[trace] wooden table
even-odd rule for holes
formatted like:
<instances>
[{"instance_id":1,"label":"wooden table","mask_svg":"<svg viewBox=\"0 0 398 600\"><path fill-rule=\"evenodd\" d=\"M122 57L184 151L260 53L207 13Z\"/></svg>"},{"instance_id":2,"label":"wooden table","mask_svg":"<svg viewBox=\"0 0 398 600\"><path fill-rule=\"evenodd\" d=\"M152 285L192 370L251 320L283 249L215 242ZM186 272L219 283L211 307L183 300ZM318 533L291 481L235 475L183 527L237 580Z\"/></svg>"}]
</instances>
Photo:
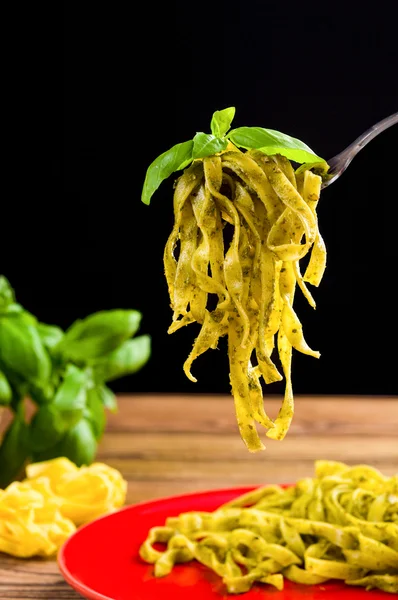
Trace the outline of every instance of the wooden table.
<instances>
[{"instance_id":1,"label":"wooden table","mask_svg":"<svg viewBox=\"0 0 398 600\"><path fill-rule=\"evenodd\" d=\"M296 397L296 412L291 430L283 442L266 439L267 451L252 455L246 450L237 432L232 398L221 396L171 396L138 395L119 398L119 414L109 416L107 430L100 446L98 459L120 470L128 482L128 503L195 490L272 482L289 482L313 474L313 461L318 458L345 461L351 464L368 462L389 476L398 472L398 398L362 397ZM5 600L76 600L80 597L61 578L54 560L23 560L11 558L3 554L0 558L0 599ZM279 398L266 398L267 411L275 417L280 402Z\"/></svg>"}]
</instances>

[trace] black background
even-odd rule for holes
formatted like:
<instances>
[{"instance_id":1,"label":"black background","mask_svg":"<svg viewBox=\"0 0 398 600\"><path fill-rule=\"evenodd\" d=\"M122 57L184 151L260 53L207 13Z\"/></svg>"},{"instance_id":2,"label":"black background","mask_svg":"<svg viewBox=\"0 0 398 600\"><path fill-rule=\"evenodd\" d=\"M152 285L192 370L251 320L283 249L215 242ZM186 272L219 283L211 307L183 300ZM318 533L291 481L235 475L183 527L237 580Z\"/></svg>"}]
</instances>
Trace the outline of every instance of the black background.
<instances>
[{"instance_id":1,"label":"black background","mask_svg":"<svg viewBox=\"0 0 398 600\"><path fill-rule=\"evenodd\" d=\"M192 138L196 131L209 131L212 112L230 106L236 106L235 127L256 125L276 129L301 139L328 160L377 121L398 110L396 24L383 2L358 12L333 11L333 5L276 3L256 0L248 2L154 3L65 3L64 63L57 53L62 36L52 33L57 43L48 51L42 84L35 92L42 108L43 130L48 139L45 166L31 195L40 200L26 203L22 220L19 201L7 203L5 219L21 228L18 252L10 251L16 230L7 227L0 240L1 270L12 282L20 302L44 321L66 327L75 319L105 308L130 307L143 311L141 332L152 334L152 359L140 373L114 383L116 391L229 392L225 344L201 357L193 367L199 383L190 383L181 370L196 333L193 325L168 337L167 330L171 317L162 263L163 248L172 226L172 179L163 183L148 208L139 201L146 168L155 157L177 143ZM315 312L297 295L296 305L309 344L322 353L320 361L295 353L292 379L297 394L397 394L395 368L397 325L395 284L397 223L393 216L397 200L397 125L379 136L357 156L347 172L322 194L319 210L320 228L328 248L328 265L324 280L314 294L318 305ZM32 157L20 154L21 178ZM278 383L270 392L283 392Z\"/></svg>"}]
</instances>

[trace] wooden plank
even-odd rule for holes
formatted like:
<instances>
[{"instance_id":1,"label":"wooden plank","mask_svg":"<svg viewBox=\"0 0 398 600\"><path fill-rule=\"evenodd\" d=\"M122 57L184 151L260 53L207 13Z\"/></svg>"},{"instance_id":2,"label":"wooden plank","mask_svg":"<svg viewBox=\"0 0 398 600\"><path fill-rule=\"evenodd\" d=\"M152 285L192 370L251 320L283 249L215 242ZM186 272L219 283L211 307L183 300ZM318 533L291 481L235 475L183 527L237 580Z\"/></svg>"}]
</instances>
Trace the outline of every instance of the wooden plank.
<instances>
[{"instance_id":1,"label":"wooden plank","mask_svg":"<svg viewBox=\"0 0 398 600\"><path fill-rule=\"evenodd\" d=\"M60 573L56 562L52 559L19 559L2 554L0 557L0 599L9 600L80 600L81 596L72 590L66 583Z\"/></svg>"},{"instance_id":2,"label":"wooden plank","mask_svg":"<svg viewBox=\"0 0 398 600\"><path fill-rule=\"evenodd\" d=\"M107 413L107 431L146 432L170 432L177 431L194 432L198 431L223 434L236 432L236 420L232 396L226 395L169 395L138 394L118 396L119 411L115 414ZM398 396L385 397L375 396L348 396L313 396L309 397L295 396L295 413L289 435L324 434L333 435L372 434L387 434L394 435L398 428ZM270 416L276 416L283 398L266 395L264 401L265 407ZM7 408L2 414L0 425L0 434L10 422L11 413ZM28 403L28 413L32 415L32 407Z\"/></svg>"},{"instance_id":3,"label":"wooden plank","mask_svg":"<svg viewBox=\"0 0 398 600\"><path fill-rule=\"evenodd\" d=\"M214 481L219 488L218 482L222 480L230 486L242 483L243 485L279 482L292 482L303 476L313 476L314 470L313 460L298 460L293 464L289 460L275 462L270 460L260 464L237 463L233 461L224 460L210 461L187 461L181 460L167 461L158 461L134 459L108 459L107 464L122 471L126 479L143 482L150 481L201 481L205 482ZM371 463L365 460L365 464L371 464L387 475L396 474L398 462L393 463L390 461L377 458ZM348 464L355 464L359 461L347 461Z\"/></svg>"},{"instance_id":4,"label":"wooden plank","mask_svg":"<svg viewBox=\"0 0 398 600\"><path fill-rule=\"evenodd\" d=\"M270 462L275 463L288 460L294 469L295 462L303 460L312 461L319 459L365 462L372 463L375 459L397 465L398 461L398 447L397 438L393 436L343 436L337 443L334 436L318 435L297 437L288 434L283 441L272 440L264 436L265 450L255 453L249 453L238 433L234 435L219 435L203 433L189 434L141 433L109 432L100 443L98 459L108 462L113 458L136 460L145 466L148 461L160 461L159 470L164 471L166 461L178 460L182 462L209 461L215 464L225 461L233 462L240 461L258 466L263 465L266 469Z\"/></svg>"},{"instance_id":5,"label":"wooden plank","mask_svg":"<svg viewBox=\"0 0 398 600\"><path fill-rule=\"evenodd\" d=\"M165 395L160 398L150 393L120 397L118 414L108 414L107 431L154 432L166 432L170 431L232 433L236 433L236 418L232 396L216 395ZM289 435L324 434L336 435L367 434L387 434L394 435L398 429L398 397L321 397L317 396L309 397L296 396L294 417ZM283 398L272 396L265 396L264 405L270 416L276 416Z\"/></svg>"}]
</instances>

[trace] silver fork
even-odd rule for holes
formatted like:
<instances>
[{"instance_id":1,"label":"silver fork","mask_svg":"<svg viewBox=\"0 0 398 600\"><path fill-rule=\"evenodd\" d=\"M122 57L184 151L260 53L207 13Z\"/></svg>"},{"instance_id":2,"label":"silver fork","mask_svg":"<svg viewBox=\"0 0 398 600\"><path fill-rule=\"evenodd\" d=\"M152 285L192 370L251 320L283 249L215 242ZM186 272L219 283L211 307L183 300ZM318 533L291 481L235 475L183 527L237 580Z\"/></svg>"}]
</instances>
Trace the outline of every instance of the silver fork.
<instances>
[{"instance_id":1,"label":"silver fork","mask_svg":"<svg viewBox=\"0 0 398 600\"><path fill-rule=\"evenodd\" d=\"M347 168L358 152L362 149L373 139L384 130L398 123L398 111L392 115L385 118L367 130L343 151L327 161L330 167L327 174L323 178L322 188L325 188L338 179Z\"/></svg>"}]
</instances>

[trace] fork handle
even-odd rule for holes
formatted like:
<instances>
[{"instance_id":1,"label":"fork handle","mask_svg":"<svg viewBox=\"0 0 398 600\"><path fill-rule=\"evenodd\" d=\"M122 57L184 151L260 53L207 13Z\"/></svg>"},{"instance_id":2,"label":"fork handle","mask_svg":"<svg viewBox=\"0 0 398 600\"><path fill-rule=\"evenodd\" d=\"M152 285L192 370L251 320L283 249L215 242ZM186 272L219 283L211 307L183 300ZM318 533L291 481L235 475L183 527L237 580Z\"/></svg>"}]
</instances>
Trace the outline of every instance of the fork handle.
<instances>
[{"instance_id":1,"label":"fork handle","mask_svg":"<svg viewBox=\"0 0 398 600\"><path fill-rule=\"evenodd\" d=\"M366 131L351 144L341 152L328 161L329 167L329 178L324 182L323 187L330 185L334 181L344 172L358 152L380 133L398 122L398 111L380 121Z\"/></svg>"}]
</instances>

